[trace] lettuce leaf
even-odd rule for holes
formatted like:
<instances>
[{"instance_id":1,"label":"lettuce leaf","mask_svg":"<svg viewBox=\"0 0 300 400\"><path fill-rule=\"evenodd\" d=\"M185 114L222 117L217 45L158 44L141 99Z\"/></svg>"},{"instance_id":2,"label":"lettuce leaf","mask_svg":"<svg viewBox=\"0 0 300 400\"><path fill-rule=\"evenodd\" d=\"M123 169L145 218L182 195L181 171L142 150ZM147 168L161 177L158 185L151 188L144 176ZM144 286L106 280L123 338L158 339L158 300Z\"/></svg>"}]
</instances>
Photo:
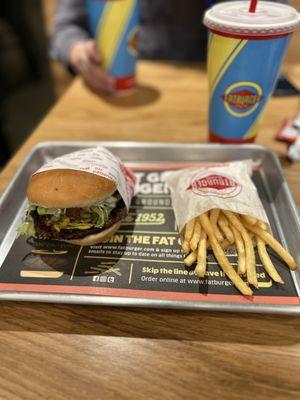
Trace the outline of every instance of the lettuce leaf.
<instances>
[{"instance_id":1,"label":"lettuce leaf","mask_svg":"<svg viewBox=\"0 0 300 400\"><path fill-rule=\"evenodd\" d=\"M110 216L112 210L115 208L118 201L118 198L111 196L111 197L97 204L90 206L87 210L91 215L96 214L97 218L94 224L95 227L102 228L108 220Z\"/></svg>"},{"instance_id":2,"label":"lettuce leaf","mask_svg":"<svg viewBox=\"0 0 300 400\"><path fill-rule=\"evenodd\" d=\"M61 214L65 213L65 210L67 209L52 208L48 208L40 206L38 206L37 205L36 210L39 215L52 215L56 217L60 217Z\"/></svg>"},{"instance_id":3,"label":"lettuce leaf","mask_svg":"<svg viewBox=\"0 0 300 400\"><path fill-rule=\"evenodd\" d=\"M33 219L29 220L25 220L17 229L17 236L25 235L28 236L35 236L35 232L34 223Z\"/></svg>"},{"instance_id":4,"label":"lettuce leaf","mask_svg":"<svg viewBox=\"0 0 300 400\"><path fill-rule=\"evenodd\" d=\"M29 214L33 211L36 211L40 215L45 217L45 222L47 226L50 226L58 232L64 229L75 229L86 230L94 227L101 228L105 225L109 218L112 211L116 206L120 198L120 194L116 194L103 201L85 208L80 208L73 216L68 213L66 208L48 208L31 204L29 206L25 219L18 229L18 235L23 235L34 236L35 234L33 217Z\"/></svg>"}]
</instances>

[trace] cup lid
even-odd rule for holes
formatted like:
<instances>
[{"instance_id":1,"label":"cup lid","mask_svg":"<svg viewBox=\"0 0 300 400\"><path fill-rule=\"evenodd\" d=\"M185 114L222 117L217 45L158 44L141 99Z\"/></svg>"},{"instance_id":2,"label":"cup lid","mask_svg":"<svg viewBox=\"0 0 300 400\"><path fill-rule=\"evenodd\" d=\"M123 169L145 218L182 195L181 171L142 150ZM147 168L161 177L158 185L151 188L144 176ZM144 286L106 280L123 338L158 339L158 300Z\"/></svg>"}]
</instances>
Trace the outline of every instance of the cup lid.
<instances>
[{"instance_id":1,"label":"cup lid","mask_svg":"<svg viewBox=\"0 0 300 400\"><path fill-rule=\"evenodd\" d=\"M204 18L204 23L209 29L218 31L224 33L239 35L256 36L265 36L282 35L292 33L300 24L300 14L293 7L283 4L263 1L259 1L255 13L249 13L250 1L231 1L218 4L206 11Z\"/></svg>"}]
</instances>

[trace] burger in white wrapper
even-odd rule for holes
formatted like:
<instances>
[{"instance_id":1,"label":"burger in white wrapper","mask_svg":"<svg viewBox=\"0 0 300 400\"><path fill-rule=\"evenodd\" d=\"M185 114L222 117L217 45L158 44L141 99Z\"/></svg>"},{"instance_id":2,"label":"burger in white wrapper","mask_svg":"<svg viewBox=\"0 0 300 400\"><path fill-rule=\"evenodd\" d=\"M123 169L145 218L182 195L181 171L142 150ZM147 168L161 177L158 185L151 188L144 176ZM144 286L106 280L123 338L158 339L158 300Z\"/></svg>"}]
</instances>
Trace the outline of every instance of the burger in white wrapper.
<instances>
[{"instance_id":1,"label":"burger in white wrapper","mask_svg":"<svg viewBox=\"0 0 300 400\"><path fill-rule=\"evenodd\" d=\"M18 230L20 234L34 236L41 239L58 240L80 245L90 245L106 241L118 230L129 209L134 190L136 179L132 171L123 164L120 159L103 147L86 149L65 155L55 159L44 166L34 173L29 182L27 194L28 194L29 206L25 220Z\"/></svg>"},{"instance_id":2,"label":"burger in white wrapper","mask_svg":"<svg viewBox=\"0 0 300 400\"><path fill-rule=\"evenodd\" d=\"M173 206L179 231L182 231L186 223L202 214L214 209L228 210L233 212L250 216L268 224L268 219L258 195L258 192L251 179L252 169L252 160L246 160L209 166L185 169L174 172L168 174L166 180L171 192Z\"/></svg>"}]
</instances>

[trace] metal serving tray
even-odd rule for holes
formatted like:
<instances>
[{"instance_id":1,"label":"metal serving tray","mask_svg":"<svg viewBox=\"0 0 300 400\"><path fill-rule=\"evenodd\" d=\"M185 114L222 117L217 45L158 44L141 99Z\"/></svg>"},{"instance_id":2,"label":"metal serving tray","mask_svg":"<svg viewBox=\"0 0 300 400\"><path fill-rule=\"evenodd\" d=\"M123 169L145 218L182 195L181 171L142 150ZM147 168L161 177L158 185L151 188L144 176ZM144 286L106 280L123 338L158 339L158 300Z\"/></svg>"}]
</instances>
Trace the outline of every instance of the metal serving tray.
<instances>
[{"instance_id":1,"label":"metal serving tray","mask_svg":"<svg viewBox=\"0 0 300 400\"><path fill-rule=\"evenodd\" d=\"M241 296L225 277L220 275L220 270L212 255L209 256L208 270L212 274L199 283L191 271L187 271L183 265L170 197L161 180L163 171L204 162L222 162L232 160L252 159L256 165L253 178L269 218L274 235L291 251L299 263L300 259L300 224L297 210L286 182L277 156L272 151L260 146L253 145L183 144L121 142L44 142L32 149L25 159L0 200L0 300L10 300L102 305L233 311L300 314L300 272L290 272L277 258L273 259L286 285L273 285L257 261L260 274L260 288L251 299ZM45 162L69 152L98 145L105 146L137 171L140 179L140 191L134 199L130 215L111 243L84 248L57 242L46 242L21 238L16 239L16 229L24 214L27 205L26 190L28 179ZM228 253L234 265L236 255Z\"/></svg>"}]
</instances>

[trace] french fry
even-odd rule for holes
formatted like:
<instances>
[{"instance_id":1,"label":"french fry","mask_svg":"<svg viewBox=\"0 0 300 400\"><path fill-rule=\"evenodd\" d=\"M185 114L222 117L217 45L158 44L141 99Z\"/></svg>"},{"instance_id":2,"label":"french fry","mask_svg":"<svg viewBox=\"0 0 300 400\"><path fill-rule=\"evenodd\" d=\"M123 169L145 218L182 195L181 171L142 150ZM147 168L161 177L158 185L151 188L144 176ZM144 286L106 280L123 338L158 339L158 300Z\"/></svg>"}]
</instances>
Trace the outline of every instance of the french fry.
<instances>
[{"instance_id":1,"label":"french fry","mask_svg":"<svg viewBox=\"0 0 300 400\"><path fill-rule=\"evenodd\" d=\"M238 230L232 225L231 227L234 235L236 248L238 256L238 273L239 275L243 275L246 274L246 257L244 243L242 238Z\"/></svg>"},{"instance_id":2,"label":"french fry","mask_svg":"<svg viewBox=\"0 0 300 400\"><path fill-rule=\"evenodd\" d=\"M234 237L232 232L229 226L229 224L227 220L224 216L223 213L221 213L218 220L218 224L224 234L226 239L232 244L234 243Z\"/></svg>"},{"instance_id":3,"label":"french fry","mask_svg":"<svg viewBox=\"0 0 300 400\"><path fill-rule=\"evenodd\" d=\"M231 244L227 239L225 239L220 243L220 247L221 246L223 250L225 250L230 247L232 246L232 242Z\"/></svg>"},{"instance_id":4,"label":"french fry","mask_svg":"<svg viewBox=\"0 0 300 400\"><path fill-rule=\"evenodd\" d=\"M201 226L199 221L197 220L196 220L192 237L190 243L190 247L192 251L196 251L198 247L198 244L200 240L201 232Z\"/></svg>"},{"instance_id":5,"label":"french fry","mask_svg":"<svg viewBox=\"0 0 300 400\"><path fill-rule=\"evenodd\" d=\"M265 224L265 223L261 221L257 221L256 225L260 228L264 230L267 230L267 224Z\"/></svg>"},{"instance_id":6,"label":"french fry","mask_svg":"<svg viewBox=\"0 0 300 400\"><path fill-rule=\"evenodd\" d=\"M225 239L220 243L219 241L219 243L223 250L224 250L232 246L232 242L231 244L227 239ZM211 247L209 239L207 239L206 244L206 248L208 249L212 248Z\"/></svg>"},{"instance_id":7,"label":"french fry","mask_svg":"<svg viewBox=\"0 0 300 400\"><path fill-rule=\"evenodd\" d=\"M215 235L217 239L220 243L224 240L224 238L217 224L221 209L212 209L210 212L210 221L214 231Z\"/></svg>"},{"instance_id":8,"label":"french fry","mask_svg":"<svg viewBox=\"0 0 300 400\"><path fill-rule=\"evenodd\" d=\"M190 251L190 244L189 242L185 240L182 244L182 248L185 254L188 255Z\"/></svg>"},{"instance_id":9,"label":"french fry","mask_svg":"<svg viewBox=\"0 0 300 400\"><path fill-rule=\"evenodd\" d=\"M195 274L199 277L204 277L206 272L207 264L207 249L212 249L217 261L224 272L242 294L247 295L252 295L252 289L243 281L239 275L247 274L248 283L258 287L255 259L254 246L257 245L259 257L265 270L274 282L282 284L284 283L272 262L266 248L266 243L283 259L292 270L296 269L297 265L293 257L282 246L267 230L267 225L263 222L247 216L236 214L230 211L215 209L208 213L202 214L201 216L192 220L187 223L183 232L184 238L182 245L183 250L186 255L184 262L186 266L190 267L196 263ZM238 258L238 269L237 274L223 251L234 244L236 247ZM217 238L218 231L223 238L221 230L226 238L219 242Z\"/></svg>"},{"instance_id":10,"label":"french fry","mask_svg":"<svg viewBox=\"0 0 300 400\"><path fill-rule=\"evenodd\" d=\"M209 215L211 224L214 225L217 223L219 216L221 210L217 208L210 210L210 214Z\"/></svg>"},{"instance_id":11,"label":"french fry","mask_svg":"<svg viewBox=\"0 0 300 400\"><path fill-rule=\"evenodd\" d=\"M197 259L197 265L195 271L196 275L199 277L204 277L205 275L207 263L206 264L207 250L206 245L207 241L207 237L206 232L202 229L198 248Z\"/></svg>"},{"instance_id":12,"label":"french fry","mask_svg":"<svg viewBox=\"0 0 300 400\"><path fill-rule=\"evenodd\" d=\"M243 239L245 246L246 261L246 265L247 279L250 284L258 288L258 284L256 270L255 255L252 240L251 240L247 231L240 220L235 214L230 211L223 210L224 213L230 222L240 233Z\"/></svg>"},{"instance_id":13,"label":"french fry","mask_svg":"<svg viewBox=\"0 0 300 400\"><path fill-rule=\"evenodd\" d=\"M256 236L257 244L258 251L260 259L265 269L268 274L275 282L283 284L284 282L276 270L267 252L265 244L263 240L258 236Z\"/></svg>"},{"instance_id":14,"label":"french fry","mask_svg":"<svg viewBox=\"0 0 300 400\"><path fill-rule=\"evenodd\" d=\"M185 229L184 240L188 242L190 242L191 239L193 234L195 222L195 219L192 219L186 224Z\"/></svg>"},{"instance_id":15,"label":"french fry","mask_svg":"<svg viewBox=\"0 0 300 400\"><path fill-rule=\"evenodd\" d=\"M296 262L290 253L285 249L283 247L271 234L255 225L249 225L247 224L246 226L248 230L252 231L255 235L259 237L275 251L285 262L289 267L292 271L297 269L297 264Z\"/></svg>"},{"instance_id":16,"label":"french fry","mask_svg":"<svg viewBox=\"0 0 300 400\"><path fill-rule=\"evenodd\" d=\"M255 225L258 221L257 219L253 217L248 215L240 214L243 220L247 223L251 225Z\"/></svg>"},{"instance_id":17,"label":"french fry","mask_svg":"<svg viewBox=\"0 0 300 400\"><path fill-rule=\"evenodd\" d=\"M202 227L205 231L209 238L211 246L213 250L215 256L220 266L224 272L237 288L242 294L246 295L251 296L253 292L252 291L236 272L231 264L225 255L220 245L215 236L212 226L206 212L199 217Z\"/></svg>"},{"instance_id":18,"label":"french fry","mask_svg":"<svg viewBox=\"0 0 300 400\"><path fill-rule=\"evenodd\" d=\"M188 267L190 267L196 262L197 258L197 253L195 252L193 252L189 254L184 260L184 264Z\"/></svg>"},{"instance_id":19,"label":"french fry","mask_svg":"<svg viewBox=\"0 0 300 400\"><path fill-rule=\"evenodd\" d=\"M251 232L247 231L252 242L254 248L254 250L256 246L257 248L257 241L255 235L254 236Z\"/></svg>"}]
</instances>

